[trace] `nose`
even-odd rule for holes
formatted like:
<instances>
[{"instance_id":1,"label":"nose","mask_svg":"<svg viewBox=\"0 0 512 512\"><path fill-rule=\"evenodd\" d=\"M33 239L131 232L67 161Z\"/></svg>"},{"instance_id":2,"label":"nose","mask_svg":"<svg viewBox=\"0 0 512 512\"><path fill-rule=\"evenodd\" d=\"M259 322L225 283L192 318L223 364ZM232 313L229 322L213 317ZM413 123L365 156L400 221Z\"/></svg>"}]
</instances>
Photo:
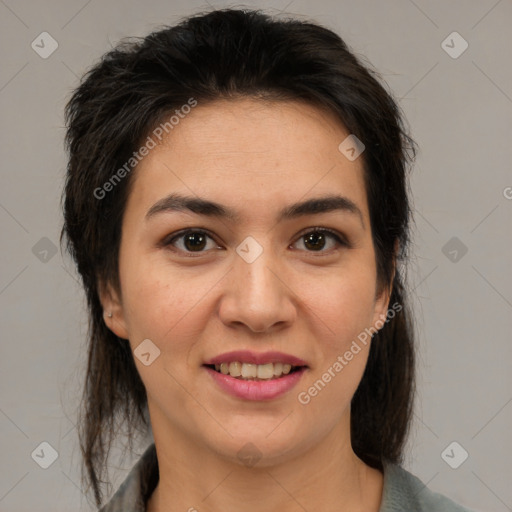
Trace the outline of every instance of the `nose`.
<instances>
[{"instance_id":1,"label":"nose","mask_svg":"<svg viewBox=\"0 0 512 512\"><path fill-rule=\"evenodd\" d=\"M290 281L290 274L283 271L276 259L271 257L270 251L265 251L253 262L249 263L237 255L234 262L234 268L227 274L225 284L226 288L220 304L219 313L222 322L229 327L244 325L254 333L271 332L292 324L296 316L295 296L293 292L293 285Z\"/></svg>"}]
</instances>

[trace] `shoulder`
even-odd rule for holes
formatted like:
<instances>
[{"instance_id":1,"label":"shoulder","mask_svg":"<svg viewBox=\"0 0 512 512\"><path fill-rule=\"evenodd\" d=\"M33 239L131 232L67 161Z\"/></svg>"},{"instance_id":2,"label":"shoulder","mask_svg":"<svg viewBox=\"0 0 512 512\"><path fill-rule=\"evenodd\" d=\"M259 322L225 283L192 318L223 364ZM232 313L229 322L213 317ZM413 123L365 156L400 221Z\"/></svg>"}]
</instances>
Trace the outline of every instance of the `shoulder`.
<instances>
[{"instance_id":1,"label":"shoulder","mask_svg":"<svg viewBox=\"0 0 512 512\"><path fill-rule=\"evenodd\" d=\"M130 471L126 478L107 504L106 503L98 512L144 512L146 509L146 502L156 486L159 476L155 445L151 444L146 450Z\"/></svg>"},{"instance_id":2,"label":"shoulder","mask_svg":"<svg viewBox=\"0 0 512 512\"><path fill-rule=\"evenodd\" d=\"M384 465L384 486L381 506L378 512L437 512L441 511L446 512L473 512L442 495L429 490L422 481L400 466L388 463Z\"/></svg>"}]
</instances>

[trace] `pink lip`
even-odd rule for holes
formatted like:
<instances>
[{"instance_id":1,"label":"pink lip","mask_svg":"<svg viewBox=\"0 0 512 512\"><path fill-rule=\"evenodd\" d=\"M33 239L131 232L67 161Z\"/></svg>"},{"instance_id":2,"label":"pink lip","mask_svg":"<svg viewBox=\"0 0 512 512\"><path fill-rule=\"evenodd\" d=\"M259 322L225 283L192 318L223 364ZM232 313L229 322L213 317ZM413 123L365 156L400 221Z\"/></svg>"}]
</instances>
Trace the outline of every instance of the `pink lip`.
<instances>
[{"instance_id":1,"label":"pink lip","mask_svg":"<svg viewBox=\"0 0 512 512\"><path fill-rule=\"evenodd\" d=\"M209 367L205 366L205 368L219 386L230 395L244 399L257 401L270 400L282 395L291 389L298 383L307 368L302 368L279 378L266 381L256 381L244 380L220 373ZM215 365L220 363L211 363Z\"/></svg>"},{"instance_id":2,"label":"pink lip","mask_svg":"<svg viewBox=\"0 0 512 512\"><path fill-rule=\"evenodd\" d=\"M236 362L258 364L276 363L280 362L284 364L287 363L293 366L307 366L307 363L303 360L294 356L280 352L274 351L270 351L262 353L258 353L246 350L238 350L219 355L205 362L204 365L211 365L225 363Z\"/></svg>"}]
</instances>

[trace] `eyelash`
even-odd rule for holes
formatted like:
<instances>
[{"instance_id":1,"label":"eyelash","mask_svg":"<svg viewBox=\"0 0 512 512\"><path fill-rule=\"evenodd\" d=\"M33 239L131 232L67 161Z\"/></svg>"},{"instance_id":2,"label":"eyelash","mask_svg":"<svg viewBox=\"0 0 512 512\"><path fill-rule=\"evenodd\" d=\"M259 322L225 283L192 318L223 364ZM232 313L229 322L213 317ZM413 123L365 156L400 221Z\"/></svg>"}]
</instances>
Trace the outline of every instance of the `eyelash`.
<instances>
[{"instance_id":1,"label":"eyelash","mask_svg":"<svg viewBox=\"0 0 512 512\"><path fill-rule=\"evenodd\" d=\"M351 247L349 243L341 234L334 230L327 228L315 227L313 228L307 228L308 230L301 233L297 238L295 243L307 235L314 233L326 233L332 237L341 246L349 248ZM173 245L174 242L188 234L194 233L195 234L203 234L215 241L215 239L209 231L202 229L190 229L190 228L172 234L163 241L162 245L166 247ZM185 251L179 250L176 252L181 252L187 256L185 257L198 257L194 254L200 255L209 251L198 251L194 253L193 251ZM322 255L324 253L329 253L332 251L305 251L309 253Z\"/></svg>"}]
</instances>

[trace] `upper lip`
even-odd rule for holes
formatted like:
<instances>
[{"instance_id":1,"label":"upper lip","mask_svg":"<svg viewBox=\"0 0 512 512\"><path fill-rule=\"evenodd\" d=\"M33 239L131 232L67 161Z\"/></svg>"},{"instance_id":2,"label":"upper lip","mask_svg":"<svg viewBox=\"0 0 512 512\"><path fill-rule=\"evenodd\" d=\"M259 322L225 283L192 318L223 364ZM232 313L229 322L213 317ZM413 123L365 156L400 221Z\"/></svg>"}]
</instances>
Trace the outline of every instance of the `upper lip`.
<instances>
[{"instance_id":1,"label":"upper lip","mask_svg":"<svg viewBox=\"0 0 512 512\"><path fill-rule=\"evenodd\" d=\"M276 351L270 351L259 353L247 350L238 350L221 354L206 361L204 364L209 365L234 362L249 363L260 365L270 363L278 363L289 364L293 366L307 366L307 363L303 360L295 356Z\"/></svg>"}]
</instances>

